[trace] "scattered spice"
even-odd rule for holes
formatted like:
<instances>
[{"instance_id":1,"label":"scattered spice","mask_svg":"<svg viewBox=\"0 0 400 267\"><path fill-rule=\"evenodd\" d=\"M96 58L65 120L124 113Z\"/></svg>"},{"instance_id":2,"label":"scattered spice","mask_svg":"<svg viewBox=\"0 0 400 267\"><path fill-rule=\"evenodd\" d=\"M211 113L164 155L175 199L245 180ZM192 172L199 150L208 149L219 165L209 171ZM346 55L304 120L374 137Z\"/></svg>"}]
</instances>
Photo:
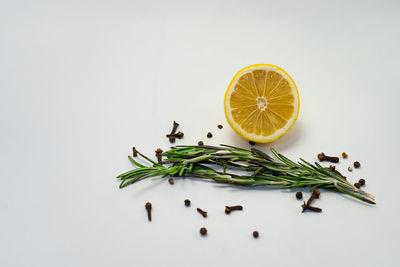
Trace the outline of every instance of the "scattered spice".
<instances>
[{"instance_id":1,"label":"scattered spice","mask_svg":"<svg viewBox=\"0 0 400 267\"><path fill-rule=\"evenodd\" d=\"M357 168L361 167L360 166L360 163L357 161L354 162L354 167Z\"/></svg>"},{"instance_id":2,"label":"scattered spice","mask_svg":"<svg viewBox=\"0 0 400 267\"><path fill-rule=\"evenodd\" d=\"M170 142L173 143L175 142L175 134L177 129L179 125L178 123L174 121L173 124L173 130L172 128L171 133L166 135L169 139Z\"/></svg>"},{"instance_id":3,"label":"scattered spice","mask_svg":"<svg viewBox=\"0 0 400 267\"><path fill-rule=\"evenodd\" d=\"M363 179L359 179L359 181L357 182L359 182L361 186L365 185L365 180Z\"/></svg>"},{"instance_id":4,"label":"scattered spice","mask_svg":"<svg viewBox=\"0 0 400 267\"><path fill-rule=\"evenodd\" d=\"M362 185L358 182L357 182L353 184L355 185L354 186L359 189L361 186Z\"/></svg>"},{"instance_id":5,"label":"scattered spice","mask_svg":"<svg viewBox=\"0 0 400 267\"><path fill-rule=\"evenodd\" d=\"M226 214L230 214L231 211L238 210L243 210L243 207L239 205L235 205L237 206L225 206L225 212Z\"/></svg>"},{"instance_id":6,"label":"scattered spice","mask_svg":"<svg viewBox=\"0 0 400 267\"><path fill-rule=\"evenodd\" d=\"M199 146L203 146L204 144L204 142L203 141L199 141L198 144Z\"/></svg>"},{"instance_id":7,"label":"scattered spice","mask_svg":"<svg viewBox=\"0 0 400 267\"><path fill-rule=\"evenodd\" d=\"M148 201L145 205L145 208L147 212L149 222L151 222L152 218L151 216L152 204L149 202Z\"/></svg>"},{"instance_id":8,"label":"scattered spice","mask_svg":"<svg viewBox=\"0 0 400 267\"><path fill-rule=\"evenodd\" d=\"M162 164L162 154L163 150L161 148L157 148L155 151L156 156L159 164Z\"/></svg>"},{"instance_id":9,"label":"scattered spice","mask_svg":"<svg viewBox=\"0 0 400 267\"><path fill-rule=\"evenodd\" d=\"M222 129L223 127L221 124L217 126L219 128L217 129Z\"/></svg>"},{"instance_id":10,"label":"scattered spice","mask_svg":"<svg viewBox=\"0 0 400 267\"><path fill-rule=\"evenodd\" d=\"M349 155L344 152L342 152L342 157L346 159L348 156Z\"/></svg>"},{"instance_id":11,"label":"scattered spice","mask_svg":"<svg viewBox=\"0 0 400 267\"><path fill-rule=\"evenodd\" d=\"M308 206L304 203L302 206L303 210L302 212L304 212L306 210L308 210L316 212L322 212L322 209L317 207L312 206Z\"/></svg>"},{"instance_id":12,"label":"scattered spice","mask_svg":"<svg viewBox=\"0 0 400 267\"><path fill-rule=\"evenodd\" d=\"M203 236L207 234L207 229L205 227L201 227L203 228L200 228L200 234Z\"/></svg>"},{"instance_id":13,"label":"scattered spice","mask_svg":"<svg viewBox=\"0 0 400 267\"><path fill-rule=\"evenodd\" d=\"M300 200L301 198L302 200L303 196L302 192L297 192L296 194L296 198Z\"/></svg>"},{"instance_id":14,"label":"scattered spice","mask_svg":"<svg viewBox=\"0 0 400 267\"><path fill-rule=\"evenodd\" d=\"M328 161L333 163L337 163L339 162L339 158L338 157L328 156L327 156L323 153L319 153L321 154L317 154L319 155L317 156L320 161Z\"/></svg>"},{"instance_id":15,"label":"scattered spice","mask_svg":"<svg viewBox=\"0 0 400 267\"><path fill-rule=\"evenodd\" d=\"M318 189L314 189L311 196L310 197L307 202L308 203L303 202L302 208L303 208L302 212L304 212L306 210L310 210L320 212L322 211L322 209L310 206L312 202L315 198L319 198L320 194L320 191Z\"/></svg>"},{"instance_id":16,"label":"scattered spice","mask_svg":"<svg viewBox=\"0 0 400 267\"><path fill-rule=\"evenodd\" d=\"M253 231L253 236L254 238L258 238L259 236L259 232L257 231Z\"/></svg>"},{"instance_id":17,"label":"scattered spice","mask_svg":"<svg viewBox=\"0 0 400 267\"><path fill-rule=\"evenodd\" d=\"M347 180L347 177L346 177L340 173L340 172L335 169L335 166L331 165L330 165L329 169L334 172L340 176L345 180Z\"/></svg>"},{"instance_id":18,"label":"scattered spice","mask_svg":"<svg viewBox=\"0 0 400 267\"><path fill-rule=\"evenodd\" d=\"M353 169L350 167L348 167L348 171L351 172L352 172Z\"/></svg>"},{"instance_id":19,"label":"scattered spice","mask_svg":"<svg viewBox=\"0 0 400 267\"><path fill-rule=\"evenodd\" d=\"M191 205L191 201L188 199L184 200L185 207L186 205L187 207Z\"/></svg>"},{"instance_id":20,"label":"scattered spice","mask_svg":"<svg viewBox=\"0 0 400 267\"><path fill-rule=\"evenodd\" d=\"M255 142L253 141L249 141L249 144L252 146L256 145L255 144Z\"/></svg>"},{"instance_id":21,"label":"scattered spice","mask_svg":"<svg viewBox=\"0 0 400 267\"><path fill-rule=\"evenodd\" d=\"M133 153L133 157L137 157L137 151L135 147L132 148Z\"/></svg>"},{"instance_id":22,"label":"scattered spice","mask_svg":"<svg viewBox=\"0 0 400 267\"><path fill-rule=\"evenodd\" d=\"M207 212L202 210L203 209L197 208L197 210L205 219L207 216Z\"/></svg>"},{"instance_id":23,"label":"scattered spice","mask_svg":"<svg viewBox=\"0 0 400 267\"><path fill-rule=\"evenodd\" d=\"M168 181L172 186L174 183L174 179L173 178L169 178Z\"/></svg>"},{"instance_id":24,"label":"scattered spice","mask_svg":"<svg viewBox=\"0 0 400 267\"><path fill-rule=\"evenodd\" d=\"M178 138L178 139L182 139L184 135L184 133L180 131L174 136Z\"/></svg>"},{"instance_id":25,"label":"scattered spice","mask_svg":"<svg viewBox=\"0 0 400 267\"><path fill-rule=\"evenodd\" d=\"M211 132L208 132L207 135L208 138L212 138L212 136L213 136Z\"/></svg>"}]
</instances>

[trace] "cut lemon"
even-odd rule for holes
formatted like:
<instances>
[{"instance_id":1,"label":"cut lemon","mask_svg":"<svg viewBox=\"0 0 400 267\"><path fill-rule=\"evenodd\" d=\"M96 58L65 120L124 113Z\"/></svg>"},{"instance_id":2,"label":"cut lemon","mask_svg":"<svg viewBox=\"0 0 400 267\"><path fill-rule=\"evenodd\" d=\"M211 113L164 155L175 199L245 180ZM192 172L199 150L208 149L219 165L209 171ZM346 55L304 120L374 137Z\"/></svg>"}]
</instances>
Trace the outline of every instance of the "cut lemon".
<instances>
[{"instance_id":1,"label":"cut lemon","mask_svg":"<svg viewBox=\"0 0 400 267\"><path fill-rule=\"evenodd\" d=\"M233 78L229 85L225 94L224 102L225 114L228 122L235 131L245 139L260 143L264 143L274 141L284 135L293 125L298 117L299 109L299 96L297 88L292 78L284 70L277 66L269 64L256 64L241 69Z\"/></svg>"}]
</instances>

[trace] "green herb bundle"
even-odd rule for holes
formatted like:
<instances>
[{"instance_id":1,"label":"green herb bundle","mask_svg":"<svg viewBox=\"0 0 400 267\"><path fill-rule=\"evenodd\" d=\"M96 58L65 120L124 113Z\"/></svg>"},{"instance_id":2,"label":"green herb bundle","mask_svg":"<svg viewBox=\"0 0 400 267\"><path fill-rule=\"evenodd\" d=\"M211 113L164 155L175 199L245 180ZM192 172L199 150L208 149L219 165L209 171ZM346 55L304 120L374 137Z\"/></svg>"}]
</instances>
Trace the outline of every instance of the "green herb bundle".
<instances>
[{"instance_id":1,"label":"green herb bundle","mask_svg":"<svg viewBox=\"0 0 400 267\"><path fill-rule=\"evenodd\" d=\"M187 176L214 181L219 183L243 186L272 186L284 188L310 187L310 191L316 188L321 188L343 193L360 200L371 204L375 204L373 196L360 189L358 189L337 173L330 169L322 166L316 162L312 164L302 159L296 163L271 148L272 157L257 148L247 149L227 145L215 146L176 146L161 154L166 158L162 163L158 163L145 156L138 151L138 154L147 160L152 166L146 166L136 161L130 156L127 158L137 167L116 177L122 180L120 188L144 179L158 176L163 178L168 177L180 177Z\"/></svg>"}]
</instances>

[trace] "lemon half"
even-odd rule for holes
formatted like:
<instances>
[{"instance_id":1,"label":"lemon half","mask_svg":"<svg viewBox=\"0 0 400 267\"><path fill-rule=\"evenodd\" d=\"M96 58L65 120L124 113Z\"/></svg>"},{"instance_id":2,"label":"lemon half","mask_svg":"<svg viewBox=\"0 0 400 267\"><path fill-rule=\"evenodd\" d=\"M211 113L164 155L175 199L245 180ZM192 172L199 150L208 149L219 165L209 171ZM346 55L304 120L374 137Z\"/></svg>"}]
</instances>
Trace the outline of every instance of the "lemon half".
<instances>
[{"instance_id":1,"label":"lemon half","mask_svg":"<svg viewBox=\"0 0 400 267\"><path fill-rule=\"evenodd\" d=\"M228 122L231 126L239 135L248 140L260 143L264 143L273 141L279 138L289 131L297 119L299 112L299 94L295 83L288 73L279 67L271 64L254 64L246 67L240 70L233 78L229 85L225 94L224 103L225 115Z\"/></svg>"}]
</instances>

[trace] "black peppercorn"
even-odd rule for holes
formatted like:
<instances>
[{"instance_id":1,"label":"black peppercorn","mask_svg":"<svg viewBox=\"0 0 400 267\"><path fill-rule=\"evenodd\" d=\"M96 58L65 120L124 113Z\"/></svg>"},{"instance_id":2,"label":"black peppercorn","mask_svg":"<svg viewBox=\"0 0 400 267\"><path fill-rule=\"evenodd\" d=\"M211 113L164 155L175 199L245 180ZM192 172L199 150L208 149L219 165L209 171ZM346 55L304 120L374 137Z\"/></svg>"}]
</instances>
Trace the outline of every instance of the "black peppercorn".
<instances>
[{"instance_id":1,"label":"black peppercorn","mask_svg":"<svg viewBox=\"0 0 400 267\"><path fill-rule=\"evenodd\" d=\"M173 178L169 178L168 181L172 186L174 183L174 179Z\"/></svg>"},{"instance_id":2,"label":"black peppercorn","mask_svg":"<svg viewBox=\"0 0 400 267\"><path fill-rule=\"evenodd\" d=\"M298 199L302 199L303 195L302 192L297 192L296 195L297 200Z\"/></svg>"},{"instance_id":3,"label":"black peppercorn","mask_svg":"<svg viewBox=\"0 0 400 267\"><path fill-rule=\"evenodd\" d=\"M203 228L200 228L200 234L204 236L205 235L207 234L207 229L205 227L201 227Z\"/></svg>"},{"instance_id":4,"label":"black peppercorn","mask_svg":"<svg viewBox=\"0 0 400 267\"><path fill-rule=\"evenodd\" d=\"M354 167L357 168L361 167L360 166L360 163L357 161L354 162Z\"/></svg>"},{"instance_id":5,"label":"black peppercorn","mask_svg":"<svg viewBox=\"0 0 400 267\"><path fill-rule=\"evenodd\" d=\"M361 179L357 182L359 182L361 186L365 185L365 180L363 179Z\"/></svg>"},{"instance_id":6,"label":"black peppercorn","mask_svg":"<svg viewBox=\"0 0 400 267\"><path fill-rule=\"evenodd\" d=\"M259 232L258 231L254 231L253 233L253 237L256 238L260 237L259 236Z\"/></svg>"},{"instance_id":7,"label":"black peppercorn","mask_svg":"<svg viewBox=\"0 0 400 267\"><path fill-rule=\"evenodd\" d=\"M361 186L362 185L358 182L357 181L354 185L355 187L359 189Z\"/></svg>"},{"instance_id":8,"label":"black peppercorn","mask_svg":"<svg viewBox=\"0 0 400 267\"><path fill-rule=\"evenodd\" d=\"M213 136L211 132L208 132L207 135L208 138L212 138L212 136Z\"/></svg>"},{"instance_id":9,"label":"black peppercorn","mask_svg":"<svg viewBox=\"0 0 400 267\"><path fill-rule=\"evenodd\" d=\"M253 141L249 141L249 144L252 146L256 145L255 144L255 142Z\"/></svg>"},{"instance_id":10,"label":"black peppercorn","mask_svg":"<svg viewBox=\"0 0 400 267\"><path fill-rule=\"evenodd\" d=\"M222 129L224 127L221 125L216 126L219 128L217 129Z\"/></svg>"},{"instance_id":11,"label":"black peppercorn","mask_svg":"<svg viewBox=\"0 0 400 267\"><path fill-rule=\"evenodd\" d=\"M204 144L204 142L203 141L199 141L198 144L199 146L203 146Z\"/></svg>"},{"instance_id":12,"label":"black peppercorn","mask_svg":"<svg viewBox=\"0 0 400 267\"><path fill-rule=\"evenodd\" d=\"M186 206L190 206L191 205L191 201L188 199L184 200L185 207Z\"/></svg>"}]
</instances>

